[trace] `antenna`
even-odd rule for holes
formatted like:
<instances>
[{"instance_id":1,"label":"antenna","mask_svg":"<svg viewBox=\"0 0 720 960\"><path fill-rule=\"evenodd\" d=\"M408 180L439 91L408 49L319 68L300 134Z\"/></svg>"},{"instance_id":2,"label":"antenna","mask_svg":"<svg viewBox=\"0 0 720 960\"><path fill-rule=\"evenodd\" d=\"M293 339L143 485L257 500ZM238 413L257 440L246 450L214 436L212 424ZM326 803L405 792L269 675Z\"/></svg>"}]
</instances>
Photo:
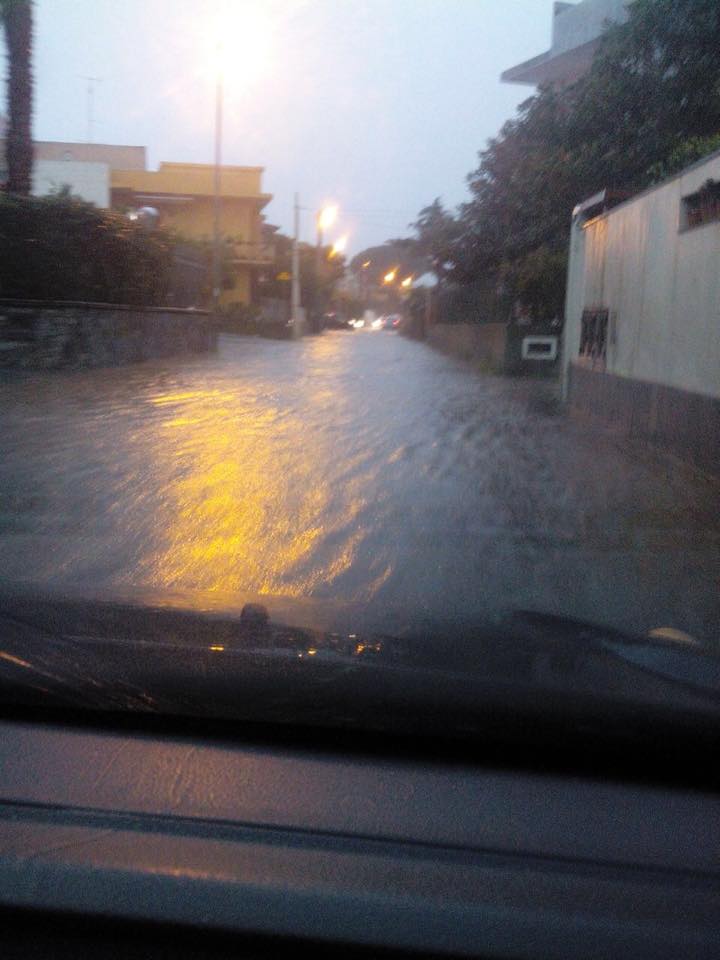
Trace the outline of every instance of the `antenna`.
<instances>
[{"instance_id":1,"label":"antenna","mask_svg":"<svg viewBox=\"0 0 720 960\"><path fill-rule=\"evenodd\" d=\"M94 137L94 130L95 118L94 114L95 98L95 85L102 82L102 78L87 76L82 77L87 83L87 142L92 144Z\"/></svg>"}]
</instances>

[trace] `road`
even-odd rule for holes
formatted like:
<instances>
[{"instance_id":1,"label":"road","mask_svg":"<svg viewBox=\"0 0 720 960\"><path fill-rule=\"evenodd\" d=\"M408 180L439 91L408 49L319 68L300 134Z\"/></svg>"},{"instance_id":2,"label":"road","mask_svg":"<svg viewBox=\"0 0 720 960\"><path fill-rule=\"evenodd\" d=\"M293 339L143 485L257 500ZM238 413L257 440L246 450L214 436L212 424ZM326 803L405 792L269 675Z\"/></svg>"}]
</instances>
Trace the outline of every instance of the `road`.
<instances>
[{"instance_id":1,"label":"road","mask_svg":"<svg viewBox=\"0 0 720 960\"><path fill-rule=\"evenodd\" d=\"M85 590L104 597L135 590L148 599L168 597L193 606L232 609L250 595L313 597L321 603L357 600L369 614L462 619L508 608L535 609L641 631L666 625L717 641L720 615L720 485L669 457L568 420L558 408L554 385L487 376L394 333L336 332L295 343L224 337L217 355L116 369L29 376L0 385L0 568L5 578Z\"/></svg>"}]
</instances>

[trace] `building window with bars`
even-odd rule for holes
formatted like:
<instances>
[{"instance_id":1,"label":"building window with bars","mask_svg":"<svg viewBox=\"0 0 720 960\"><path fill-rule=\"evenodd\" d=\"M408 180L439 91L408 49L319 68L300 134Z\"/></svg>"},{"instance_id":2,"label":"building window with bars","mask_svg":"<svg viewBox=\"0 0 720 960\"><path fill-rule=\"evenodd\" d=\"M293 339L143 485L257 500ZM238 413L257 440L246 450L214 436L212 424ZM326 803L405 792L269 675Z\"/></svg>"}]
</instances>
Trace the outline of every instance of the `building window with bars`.
<instances>
[{"instance_id":1,"label":"building window with bars","mask_svg":"<svg viewBox=\"0 0 720 960\"><path fill-rule=\"evenodd\" d=\"M680 230L682 231L701 226L708 223L720 221L720 182L710 179L695 193L684 197L681 202Z\"/></svg>"},{"instance_id":2,"label":"building window with bars","mask_svg":"<svg viewBox=\"0 0 720 960\"><path fill-rule=\"evenodd\" d=\"M585 310L582 315L581 332L579 355L582 360L589 363L593 366L604 366L606 361L609 319L609 309L604 308L600 309Z\"/></svg>"}]
</instances>

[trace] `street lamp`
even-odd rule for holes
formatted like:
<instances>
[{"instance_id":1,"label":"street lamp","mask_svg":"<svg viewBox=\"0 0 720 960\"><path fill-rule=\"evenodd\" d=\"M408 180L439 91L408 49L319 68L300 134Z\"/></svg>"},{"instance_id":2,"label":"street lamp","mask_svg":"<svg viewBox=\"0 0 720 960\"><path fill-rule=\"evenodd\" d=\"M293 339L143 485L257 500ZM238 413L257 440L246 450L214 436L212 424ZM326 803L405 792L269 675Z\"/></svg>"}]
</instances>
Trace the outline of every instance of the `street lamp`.
<instances>
[{"instance_id":1,"label":"street lamp","mask_svg":"<svg viewBox=\"0 0 720 960\"><path fill-rule=\"evenodd\" d=\"M383 276L383 283L387 285L394 283L398 272L398 268L394 268Z\"/></svg>"},{"instance_id":2,"label":"street lamp","mask_svg":"<svg viewBox=\"0 0 720 960\"><path fill-rule=\"evenodd\" d=\"M323 266L322 250L325 231L329 229L336 221L338 213L338 205L330 204L323 207L319 210L316 218L317 234L316 259L316 281L315 314L314 320L316 332L321 330L321 318L323 310L323 301L321 285Z\"/></svg>"},{"instance_id":3,"label":"street lamp","mask_svg":"<svg viewBox=\"0 0 720 960\"><path fill-rule=\"evenodd\" d=\"M268 15L259 9L259 5L241 4L234 0L214 0L216 15L210 18L203 34L206 39L206 62L210 65L208 71L215 75L215 106L213 212L213 249L212 260L213 308L217 313L222 289L222 192L221 188L223 131L223 106L226 80L232 90L239 89L246 90L267 69L272 57L272 25ZM231 48L227 42L227 38L233 38Z\"/></svg>"},{"instance_id":4,"label":"street lamp","mask_svg":"<svg viewBox=\"0 0 720 960\"><path fill-rule=\"evenodd\" d=\"M329 257L333 258L343 253L346 249L349 237L346 233L333 243L329 256Z\"/></svg>"},{"instance_id":5,"label":"street lamp","mask_svg":"<svg viewBox=\"0 0 720 960\"><path fill-rule=\"evenodd\" d=\"M368 296L368 271L372 264L372 260L368 259L362 263L361 267L362 271L360 275L360 296L366 307L367 306Z\"/></svg>"},{"instance_id":6,"label":"street lamp","mask_svg":"<svg viewBox=\"0 0 720 960\"><path fill-rule=\"evenodd\" d=\"M221 171L222 153L222 130L224 87L223 52L222 41L218 41L217 48L218 55L216 81L215 131L214 176L213 206L214 214L213 249L213 294L212 298L214 315L218 315L222 280L221 273Z\"/></svg>"},{"instance_id":7,"label":"street lamp","mask_svg":"<svg viewBox=\"0 0 720 960\"><path fill-rule=\"evenodd\" d=\"M318 247L322 247L324 234L337 220L338 208L336 205L326 205L317 213L317 241Z\"/></svg>"}]
</instances>

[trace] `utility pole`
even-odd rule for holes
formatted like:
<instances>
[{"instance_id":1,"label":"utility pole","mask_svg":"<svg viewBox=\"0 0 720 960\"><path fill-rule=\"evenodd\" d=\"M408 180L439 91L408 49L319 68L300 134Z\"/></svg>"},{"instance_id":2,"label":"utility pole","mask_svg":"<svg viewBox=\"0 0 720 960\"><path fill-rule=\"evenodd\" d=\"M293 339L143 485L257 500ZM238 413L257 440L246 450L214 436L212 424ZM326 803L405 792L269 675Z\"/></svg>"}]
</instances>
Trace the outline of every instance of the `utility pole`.
<instances>
[{"instance_id":1,"label":"utility pole","mask_svg":"<svg viewBox=\"0 0 720 960\"><path fill-rule=\"evenodd\" d=\"M291 303L291 317L293 324L293 334L296 338L302 334L300 312L301 304L299 258L299 245L300 211L299 196L295 192L294 201L294 233L292 253Z\"/></svg>"},{"instance_id":2,"label":"utility pole","mask_svg":"<svg viewBox=\"0 0 720 960\"><path fill-rule=\"evenodd\" d=\"M322 289L324 269L323 256L323 246L324 238L322 220L322 210L317 217L316 260L316 285L313 324L313 332L319 333L322 328L322 315L324 303L323 291Z\"/></svg>"}]
</instances>

